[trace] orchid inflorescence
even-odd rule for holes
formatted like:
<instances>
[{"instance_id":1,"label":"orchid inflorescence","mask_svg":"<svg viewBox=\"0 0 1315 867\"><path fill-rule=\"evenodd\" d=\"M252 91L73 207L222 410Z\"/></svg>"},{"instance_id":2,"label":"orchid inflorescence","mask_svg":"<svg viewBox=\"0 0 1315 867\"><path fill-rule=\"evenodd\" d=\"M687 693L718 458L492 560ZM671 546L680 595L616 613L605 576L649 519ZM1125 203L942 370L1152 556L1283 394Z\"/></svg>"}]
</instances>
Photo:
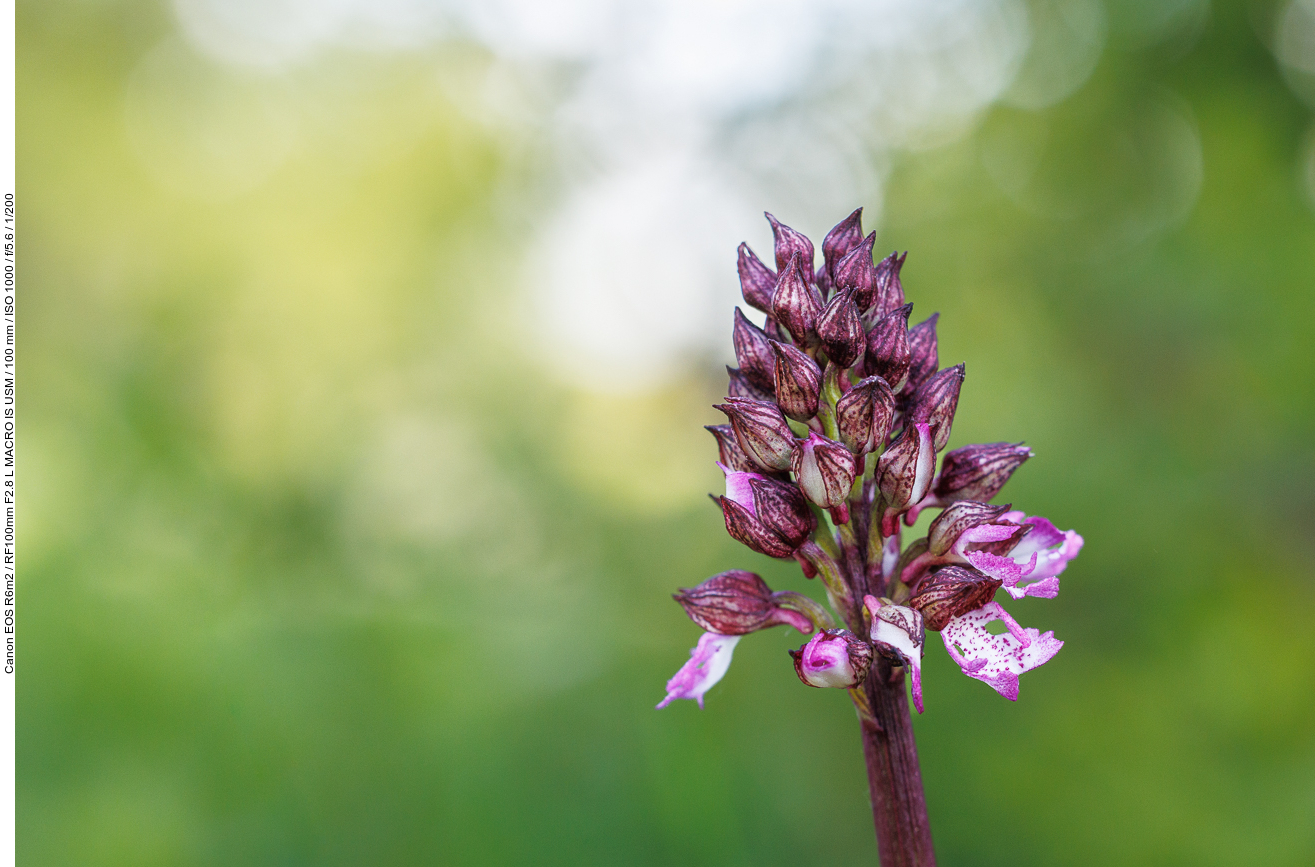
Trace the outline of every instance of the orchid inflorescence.
<instances>
[{"instance_id":1,"label":"orchid inflorescence","mask_svg":"<svg viewBox=\"0 0 1315 867\"><path fill-rule=\"evenodd\" d=\"M947 446L964 376L963 364L938 370L936 314L911 328L900 275L906 253L873 262L875 232L863 237L860 208L830 231L822 243L822 264L815 270L811 240L768 215L775 237L775 272L742 243L738 267L744 301L767 316L759 329L737 307L732 331L738 368L729 368L729 395L719 407L730 423L707 427L717 440L726 493L718 498L728 533L751 549L775 558L796 559L809 579L820 575L832 611L801 593L773 592L757 574L738 570L722 573L674 597L705 632L686 663L669 682L660 709L678 698L698 700L723 677L742 635L781 624L815 635L792 655L799 679L808 686L849 688L861 717L870 713L861 687L877 656L910 675L914 706L923 711L921 672L926 630L940 632L946 649L964 673L1016 701L1019 675L1049 661L1063 645L1052 633L1021 627L995 598L1001 588L1011 598L1057 596L1059 575L1084 544L1076 531L1059 532L1049 520L989 502L1031 453L1023 444L997 443L964 446L937 457ZM925 536L903 546L900 535L925 509L941 509ZM1007 629L997 635L986 627L998 619Z\"/></svg>"}]
</instances>

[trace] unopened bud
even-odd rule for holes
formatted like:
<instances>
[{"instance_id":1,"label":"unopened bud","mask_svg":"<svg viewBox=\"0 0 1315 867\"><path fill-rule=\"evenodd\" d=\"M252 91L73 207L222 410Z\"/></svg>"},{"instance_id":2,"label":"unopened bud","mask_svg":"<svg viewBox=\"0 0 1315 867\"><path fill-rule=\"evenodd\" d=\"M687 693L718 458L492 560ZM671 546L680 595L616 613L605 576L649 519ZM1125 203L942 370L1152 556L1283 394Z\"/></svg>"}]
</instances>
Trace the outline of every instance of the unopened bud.
<instances>
[{"instance_id":1,"label":"unopened bud","mask_svg":"<svg viewBox=\"0 0 1315 867\"><path fill-rule=\"evenodd\" d=\"M820 393L822 372L814 360L794 346L773 342L771 346L775 354L775 390L777 402L784 413L795 420L805 422L817 415Z\"/></svg>"},{"instance_id":2,"label":"unopened bud","mask_svg":"<svg viewBox=\"0 0 1315 867\"><path fill-rule=\"evenodd\" d=\"M1000 442L965 446L947 453L942 460L941 472L932 491L942 504L960 500L988 501L996 495L1017 468L1032 455L1030 449L1021 443L1012 444Z\"/></svg>"},{"instance_id":3,"label":"unopened bud","mask_svg":"<svg viewBox=\"0 0 1315 867\"><path fill-rule=\"evenodd\" d=\"M795 437L779 407L771 402L732 397L716 407L728 416L737 440L745 453L759 466L768 470L784 470L789 468L794 447Z\"/></svg>"},{"instance_id":4,"label":"unopened bud","mask_svg":"<svg viewBox=\"0 0 1315 867\"><path fill-rule=\"evenodd\" d=\"M928 550L931 555L938 557L950 551L965 532L983 525L989 525L997 518L1010 509L1008 505L998 506L972 501L959 501L943 510L932 523L928 532ZM1019 525L1010 525L1007 534L1011 536L1019 529Z\"/></svg>"},{"instance_id":5,"label":"unopened bud","mask_svg":"<svg viewBox=\"0 0 1315 867\"><path fill-rule=\"evenodd\" d=\"M750 481L755 515L766 527L776 533L789 544L796 548L804 543L817 527L817 519L798 486L790 482L767 478L757 478Z\"/></svg>"},{"instance_id":6,"label":"unopened bud","mask_svg":"<svg viewBox=\"0 0 1315 867\"><path fill-rule=\"evenodd\" d=\"M772 312L772 299L778 275L762 263L747 244L743 243L738 247L738 259L737 266L744 300L750 305L768 314Z\"/></svg>"},{"instance_id":7,"label":"unopened bud","mask_svg":"<svg viewBox=\"0 0 1315 867\"><path fill-rule=\"evenodd\" d=\"M751 459L740 446L730 424L723 425L709 425L704 427L717 439L720 463L735 472L761 472L762 468Z\"/></svg>"},{"instance_id":8,"label":"unopened bud","mask_svg":"<svg viewBox=\"0 0 1315 867\"><path fill-rule=\"evenodd\" d=\"M852 249L836 266L834 272L834 283L838 290L848 289L852 291L854 302L861 311L866 311L874 306L878 296L878 285L876 281L876 274L872 261L872 251L877 235L873 232Z\"/></svg>"},{"instance_id":9,"label":"unopened bud","mask_svg":"<svg viewBox=\"0 0 1315 867\"><path fill-rule=\"evenodd\" d=\"M822 248L824 260L823 269L834 286L838 264L852 249L863 241L863 232L861 224L862 208L859 208L831 229L823 240Z\"/></svg>"},{"instance_id":10,"label":"unopened bud","mask_svg":"<svg viewBox=\"0 0 1315 867\"><path fill-rule=\"evenodd\" d=\"M955 617L975 610L992 601L996 591L1003 585L1000 580L991 578L972 568L951 565L943 567L925 577L917 591L909 601L909 606L921 612L926 628L939 632Z\"/></svg>"},{"instance_id":11,"label":"unopened bud","mask_svg":"<svg viewBox=\"0 0 1315 867\"><path fill-rule=\"evenodd\" d=\"M917 503L926 495L931 483L934 466L935 453L933 449L928 424L916 423L906 426L901 435L890 448L881 455L877 469L878 486L889 508L898 513Z\"/></svg>"},{"instance_id":12,"label":"unopened bud","mask_svg":"<svg viewBox=\"0 0 1315 867\"><path fill-rule=\"evenodd\" d=\"M823 304L819 291L810 281L811 274L806 271L802 258L797 255L781 271L772 297L771 312L789 332L795 343L805 345L814 331L817 319L822 310Z\"/></svg>"},{"instance_id":13,"label":"unopened bud","mask_svg":"<svg viewBox=\"0 0 1315 867\"><path fill-rule=\"evenodd\" d=\"M770 392L773 387L775 359L770 340L764 332L745 317L741 310L737 307L734 314L733 339L734 349L741 373L753 384L764 391Z\"/></svg>"},{"instance_id":14,"label":"unopened bud","mask_svg":"<svg viewBox=\"0 0 1315 867\"><path fill-rule=\"evenodd\" d=\"M913 407L910 417L913 422L926 422L931 429L934 448L938 452L944 449L949 440L953 421L965 372L965 365L961 364L939 371L922 384L913 398Z\"/></svg>"},{"instance_id":15,"label":"unopened bud","mask_svg":"<svg viewBox=\"0 0 1315 867\"><path fill-rule=\"evenodd\" d=\"M848 497L857 473L857 461L853 453L841 444L810 431L807 440L797 441L792 457L791 468L805 497L819 506L845 511Z\"/></svg>"},{"instance_id":16,"label":"unopened bud","mask_svg":"<svg viewBox=\"0 0 1315 867\"><path fill-rule=\"evenodd\" d=\"M812 243L807 237L782 223L769 213L764 213L771 225L774 237L774 251L778 273L783 272L788 264L795 255L799 255L802 260L801 264L807 275L807 279L811 280L814 256L814 249Z\"/></svg>"},{"instance_id":17,"label":"unopened bud","mask_svg":"<svg viewBox=\"0 0 1315 867\"><path fill-rule=\"evenodd\" d=\"M757 574L742 570L731 570L714 576L693 588L685 589L672 595L695 623L707 631L725 635L743 635L777 625L790 625L807 635L813 631L812 622L801 613L777 606L770 588Z\"/></svg>"},{"instance_id":18,"label":"unopened bud","mask_svg":"<svg viewBox=\"0 0 1315 867\"><path fill-rule=\"evenodd\" d=\"M728 397L760 401L770 401L774 398L771 393L760 388L751 382L740 369L727 366L728 382L727 393Z\"/></svg>"},{"instance_id":19,"label":"unopened bud","mask_svg":"<svg viewBox=\"0 0 1315 867\"><path fill-rule=\"evenodd\" d=\"M893 252L874 267L877 299L875 307L880 310L885 311L893 310L905 304L905 298L900 279L900 273L908 252L901 255Z\"/></svg>"},{"instance_id":20,"label":"unopened bud","mask_svg":"<svg viewBox=\"0 0 1315 867\"><path fill-rule=\"evenodd\" d=\"M901 393L910 395L936 372L938 364L936 326L939 314L937 313L910 329L907 336L910 358L908 381Z\"/></svg>"},{"instance_id":21,"label":"unopened bud","mask_svg":"<svg viewBox=\"0 0 1315 867\"><path fill-rule=\"evenodd\" d=\"M862 455L873 452L884 443L892 425L894 409L894 396L889 385L880 376L870 376L857 383L837 401L835 409L838 430L841 441L854 455Z\"/></svg>"},{"instance_id":22,"label":"unopened bud","mask_svg":"<svg viewBox=\"0 0 1315 867\"><path fill-rule=\"evenodd\" d=\"M923 709L921 690L921 662L925 647L925 629L922 616L916 609L893 604L889 599L864 596L864 605L871 616L870 639L875 650L907 667L912 675L911 692L916 709L921 713Z\"/></svg>"},{"instance_id":23,"label":"unopened bud","mask_svg":"<svg viewBox=\"0 0 1315 867\"><path fill-rule=\"evenodd\" d=\"M840 368L849 368L862 358L866 348L866 338L858 308L849 289L834 294L824 308L816 324L816 330L829 359Z\"/></svg>"},{"instance_id":24,"label":"unopened bud","mask_svg":"<svg viewBox=\"0 0 1315 867\"><path fill-rule=\"evenodd\" d=\"M803 683L812 687L827 688L852 688L862 683L866 677L873 658L873 649L868 643L844 629L828 629L820 632L799 650L789 651L794 661L796 672Z\"/></svg>"},{"instance_id":25,"label":"unopened bud","mask_svg":"<svg viewBox=\"0 0 1315 867\"><path fill-rule=\"evenodd\" d=\"M779 558L789 557L805 542L816 527L816 518L799 489L792 483L765 478L756 474L727 472L727 495L716 500L722 508L728 534L755 551Z\"/></svg>"},{"instance_id":26,"label":"unopened bud","mask_svg":"<svg viewBox=\"0 0 1315 867\"><path fill-rule=\"evenodd\" d=\"M913 305L905 305L880 317L872 326L867 337L867 349L864 361L865 374L881 376L888 383L895 394L899 394L907 382L910 364L910 349L908 341L908 319Z\"/></svg>"}]
</instances>

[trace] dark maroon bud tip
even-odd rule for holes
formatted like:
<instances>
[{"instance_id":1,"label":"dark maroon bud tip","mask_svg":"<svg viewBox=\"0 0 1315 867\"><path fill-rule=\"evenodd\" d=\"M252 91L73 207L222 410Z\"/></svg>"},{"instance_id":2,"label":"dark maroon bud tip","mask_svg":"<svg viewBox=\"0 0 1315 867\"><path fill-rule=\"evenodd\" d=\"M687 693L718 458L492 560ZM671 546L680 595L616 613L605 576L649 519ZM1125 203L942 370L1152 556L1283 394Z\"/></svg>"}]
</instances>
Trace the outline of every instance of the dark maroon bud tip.
<instances>
[{"instance_id":1,"label":"dark maroon bud tip","mask_svg":"<svg viewBox=\"0 0 1315 867\"><path fill-rule=\"evenodd\" d=\"M823 307L823 302L819 291L810 281L800 255L795 255L781 272L772 298L771 309L774 316L789 332L796 344L808 345Z\"/></svg>"},{"instance_id":2,"label":"dark maroon bud tip","mask_svg":"<svg viewBox=\"0 0 1315 867\"><path fill-rule=\"evenodd\" d=\"M855 454L859 456L875 451L879 445L884 445L892 424L895 401L891 388L881 376L870 376L852 386L836 403L836 419L841 442Z\"/></svg>"},{"instance_id":3,"label":"dark maroon bud tip","mask_svg":"<svg viewBox=\"0 0 1315 867\"><path fill-rule=\"evenodd\" d=\"M912 305L905 305L879 318L872 326L867 336L867 349L864 361L865 374L881 376L897 396L901 392L907 382L910 365L910 349L908 341L908 319Z\"/></svg>"},{"instance_id":4,"label":"dark maroon bud tip","mask_svg":"<svg viewBox=\"0 0 1315 867\"><path fill-rule=\"evenodd\" d=\"M798 421L805 422L817 415L820 396L822 371L811 357L793 346L775 342L771 346L775 354L775 390L777 402L784 414Z\"/></svg>"},{"instance_id":5,"label":"dark maroon bud tip","mask_svg":"<svg viewBox=\"0 0 1315 867\"><path fill-rule=\"evenodd\" d=\"M811 241L804 235L778 221L772 214L764 212L772 227L774 238L774 250L778 272L782 272L797 253L801 258L806 280L811 281L813 271L814 249Z\"/></svg>"},{"instance_id":6,"label":"dark maroon bud tip","mask_svg":"<svg viewBox=\"0 0 1315 867\"><path fill-rule=\"evenodd\" d=\"M966 446L947 453L944 457L940 474L933 489L938 500L945 503L961 500L989 501L996 495L1017 468L1032 455L1031 450L1021 443L1010 444L1001 442Z\"/></svg>"},{"instance_id":7,"label":"dark maroon bud tip","mask_svg":"<svg viewBox=\"0 0 1315 867\"><path fill-rule=\"evenodd\" d=\"M925 628L939 632L955 617L975 610L990 602L1002 584L1000 580L989 577L974 569L960 566L945 566L931 573L924 578L908 605L922 614Z\"/></svg>"},{"instance_id":8,"label":"dark maroon bud tip","mask_svg":"<svg viewBox=\"0 0 1315 867\"><path fill-rule=\"evenodd\" d=\"M910 416L913 422L925 422L930 426L935 450L942 451L948 442L960 392L965 373L965 367L962 363L954 367L939 371L927 380L918 390L913 399L913 406Z\"/></svg>"},{"instance_id":9,"label":"dark maroon bud tip","mask_svg":"<svg viewBox=\"0 0 1315 867\"><path fill-rule=\"evenodd\" d=\"M791 625L806 633L813 630L811 622L801 613L778 606L770 588L757 574L741 570L731 570L714 576L694 588L684 589L672 595L695 623L705 630L724 635L743 635L777 625Z\"/></svg>"},{"instance_id":10,"label":"dark maroon bud tip","mask_svg":"<svg viewBox=\"0 0 1315 867\"><path fill-rule=\"evenodd\" d=\"M839 367L849 368L862 358L866 348L866 336L863 329L859 309L854 301L850 290L842 290L831 298L823 310L816 324L816 330L829 359Z\"/></svg>"},{"instance_id":11,"label":"dark maroon bud tip","mask_svg":"<svg viewBox=\"0 0 1315 867\"><path fill-rule=\"evenodd\" d=\"M720 462L731 470L737 472L743 472L762 473L762 468L749 457L743 450L736 439L731 424L723 425L709 425L704 427L713 435L717 442Z\"/></svg>"},{"instance_id":12,"label":"dark maroon bud tip","mask_svg":"<svg viewBox=\"0 0 1315 867\"><path fill-rule=\"evenodd\" d=\"M744 301L754 307L770 315L772 309L771 301L777 280L777 274L762 263L747 244L743 243L738 247L738 260L737 265Z\"/></svg>"},{"instance_id":13,"label":"dark maroon bud tip","mask_svg":"<svg viewBox=\"0 0 1315 867\"><path fill-rule=\"evenodd\" d=\"M767 527L748 509L727 497L722 497L718 500L722 508L727 531L730 536L755 551L776 558L789 558L798 547L791 545Z\"/></svg>"},{"instance_id":14,"label":"dark maroon bud tip","mask_svg":"<svg viewBox=\"0 0 1315 867\"><path fill-rule=\"evenodd\" d=\"M775 359L770 340L764 332L745 317L741 310L737 307L734 312L733 343L736 356L742 374L754 385L764 392L769 392L773 389Z\"/></svg>"},{"instance_id":15,"label":"dark maroon bud tip","mask_svg":"<svg viewBox=\"0 0 1315 867\"><path fill-rule=\"evenodd\" d=\"M908 253L898 254L893 252L875 266L876 297L876 309L883 311L895 310L906 302L899 275Z\"/></svg>"},{"instance_id":16,"label":"dark maroon bud tip","mask_svg":"<svg viewBox=\"0 0 1315 867\"><path fill-rule=\"evenodd\" d=\"M727 366L728 382L727 395L731 397L762 401L772 401L773 395L768 391L760 388L749 380L740 369Z\"/></svg>"},{"instance_id":17,"label":"dark maroon bud tip","mask_svg":"<svg viewBox=\"0 0 1315 867\"><path fill-rule=\"evenodd\" d=\"M793 548L797 548L803 544L817 527L817 519L800 489L793 483L771 479L752 479L749 484L753 497L756 517L766 527L774 532Z\"/></svg>"},{"instance_id":18,"label":"dark maroon bud tip","mask_svg":"<svg viewBox=\"0 0 1315 867\"><path fill-rule=\"evenodd\" d=\"M902 391L903 395L911 395L928 379L936 372L938 364L936 325L940 313L934 313L931 317L908 330L907 340L909 349L909 365L908 380Z\"/></svg>"},{"instance_id":19,"label":"dark maroon bud tip","mask_svg":"<svg viewBox=\"0 0 1315 867\"><path fill-rule=\"evenodd\" d=\"M823 268L834 281L837 265L852 249L863 241L863 232L861 222L862 208L860 207L830 230L824 239L822 246L824 261Z\"/></svg>"},{"instance_id":20,"label":"dark maroon bud tip","mask_svg":"<svg viewBox=\"0 0 1315 867\"><path fill-rule=\"evenodd\" d=\"M766 470L785 470L789 468L795 440L794 434L779 407L773 402L732 397L716 407L728 416L737 441L743 450L753 461Z\"/></svg>"},{"instance_id":21,"label":"dark maroon bud tip","mask_svg":"<svg viewBox=\"0 0 1315 867\"><path fill-rule=\"evenodd\" d=\"M835 267L834 282L839 290L852 290L854 301L860 311L866 311L874 306L878 297L878 288L875 271L872 261L872 250L876 237L875 231L853 248Z\"/></svg>"}]
</instances>

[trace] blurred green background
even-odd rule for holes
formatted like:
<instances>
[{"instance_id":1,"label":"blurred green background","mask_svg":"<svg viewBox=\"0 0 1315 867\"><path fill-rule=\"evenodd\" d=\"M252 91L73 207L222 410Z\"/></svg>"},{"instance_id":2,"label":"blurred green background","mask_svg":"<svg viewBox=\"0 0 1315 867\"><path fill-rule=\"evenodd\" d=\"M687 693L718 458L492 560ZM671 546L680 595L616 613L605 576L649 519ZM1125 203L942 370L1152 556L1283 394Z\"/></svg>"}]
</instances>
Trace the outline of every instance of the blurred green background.
<instances>
[{"instance_id":1,"label":"blurred green background","mask_svg":"<svg viewBox=\"0 0 1315 867\"><path fill-rule=\"evenodd\" d=\"M535 148L471 117L449 87L489 62L470 41L400 52L336 51L277 80L174 81L203 123L241 125L238 147L207 161L168 145L191 128L133 102L143 58L181 50L169 8L146 2L21 2L18 9L21 443L18 845L22 865L787 864L876 863L856 722L845 696L801 688L784 652L801 641L777 629L746 640L702 713L691 703L652 710L699 633L666 595L729 567L759 570L775 588L814 591L794 570L729 541L703 493L719 487L707 425L724 381L715 362L691 355L677 381L631 394L597 393L550 373L523 332L521 258L536 220ZM934 834L942 864L1310 865L1315 857L1315 185L1310 112L1268 45L1284 4L1127 3L1106 4L1107 35L1092 77L1066 100L1037 110L998 102L957 138L896 154L887 171L879 248L910 249L905 288L922 313L941 310L942 363L967 362L969 374L951 444L1024 438L1038 455L1012 481L1006 498L1087 537L1058 598L1011 605L1023 624L1054 630L1067 644L1054 662L1027 676L1017 705L960 675L934 642L926 660L926 714L916 720ZM1168 125L1183 148L1143 148ZM286 135L296 157L261 163ZM1144 35L1155 16L1188 22Z\"/></svg>"}]
</instances>

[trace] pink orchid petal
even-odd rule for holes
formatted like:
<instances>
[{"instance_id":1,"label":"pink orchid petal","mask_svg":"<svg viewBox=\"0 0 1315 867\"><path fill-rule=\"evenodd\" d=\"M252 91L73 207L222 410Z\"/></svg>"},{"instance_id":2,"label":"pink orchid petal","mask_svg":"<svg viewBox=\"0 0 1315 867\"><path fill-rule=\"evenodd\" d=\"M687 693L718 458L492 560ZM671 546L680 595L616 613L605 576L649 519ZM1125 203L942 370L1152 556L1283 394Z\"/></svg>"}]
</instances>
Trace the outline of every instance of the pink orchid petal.
<instances>
[{"instance_id":1,"label":"pink orchid petal","mask_svg":"<svg viewBox=\"0 0 1315 867\"><path fill-rule=\"evenodd\" d=\"M983 551L973 551L964 555L970 564L988 576L999 580L1007 587L1011 587L1030 575L1036 564L1036 554L1025 564L1020 564L1012 558L993 554Z\"/></svg>"},{"instance_id":2,"label":"pink orchid petal","mask_svg":"<svg viewBox=\"0 0 1315 867\"><path fill-rule=\"evenodd\" d=\"M1021 629L1021 636L1015 632L1019 627L998 603L991 602L981 608L952 619L942 631L942 637L948 652L965 674L988 684L1000 694L1011 701L1018 700L1019 675L1040 666L1052 658L1064 644L1050 632L1042 633L1032 628ZM1005 620L1011 631L1000 635L992 635L985 626L994 620Z\"/></svg>"},{"instance_id":3,"label":"pink orchid petal","mask_svg":"<svg viewBox=\"0 0 1315 867\"><path fill-rule=\"evenodd\" d=\"M871 616L870 640L879 648L892 651L899 655L912 675L911 690L914 706L920 714L924 711L921 682L921 669L922 657L925 650L925 634L920 613L907 607L891 605L885 606L875 597L868 595L863 600ZM887 619L878 616L878 612L884 609L886 613L894 612L899 616Z\"/></svg>"},{"instance_id":4,"label":"pink orchid petal","mask_svg":"<svg viewBox=\"0 0 1315 867\"><path fill-rule=\"evenodd\" d=\"M731 636L706 632L691 651L691 659L666 683L667 697L655 707L662 710L676 699L695 699L703 709L703 695L723 678L731 662L734 648L742 636L735 635Z\"/></svg>"},{"instance_id":5,"label":"pink orchid petal","mask_svg":"<svg viewBox=\"0 0 1315 867\"><path fill-rule=\"evenodd\" d=\"M717 466L725 473L726 489L726 497L744 508L756 517L755 504L751 484L752 480L759 480L767 478L759 473L739 472L733 471L718 461Z\"/></svg>"}]
</instances>

